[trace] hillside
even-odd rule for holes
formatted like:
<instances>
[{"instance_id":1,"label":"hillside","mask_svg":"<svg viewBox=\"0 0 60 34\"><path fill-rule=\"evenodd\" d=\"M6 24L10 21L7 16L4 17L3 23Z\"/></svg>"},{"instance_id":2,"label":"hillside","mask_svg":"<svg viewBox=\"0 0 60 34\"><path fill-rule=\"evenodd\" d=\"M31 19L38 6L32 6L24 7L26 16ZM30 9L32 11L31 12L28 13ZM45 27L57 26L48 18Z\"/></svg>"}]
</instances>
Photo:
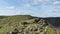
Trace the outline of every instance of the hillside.
<instances>
[{"instance_id":1,"label":"hillside","mask_svg":"<svg viewBox=\"0 0 60 34\"><path fill-rule=\"evenodd\" d=\"M30 22L34 20L35 19L31 16L29 15L19 15L15 16L6 16L2 19L0 19L0 34L7 34L5 33L11 31L12 28L12 30L17 26L20 27L20 25L19 23L22 22L27 21L25 22ZM6 17L8 18L5 18ZM18 25L19 25L19 26L18 26Z\"/></svg>"},{"instance_id":2,"label":"hillside","mask_svg":"<svg viewBox=\"0 0 60 34\"><path fill-rule=\"evenodd\" d=\"M48 17L46 18L41 18L39 19L43 19L47 22L53 27L57 30L60 31L60 17Z\"/></svg>"},{"instance_id":3,"label":"hillside","mask_svg":"<svg viewBox=\"0 0 60 34\"><path fill-rule=\"evenodd\" d=\"M60 32L56 30L53 26L53 25L50 24L50 21L52 24L51 19L49 22L49 19L45 18L39 18L28 15L18 15L14 16L3 16L0 20L0 34L6 34L12 32L16 27L18 29L20 33L17 34L24 34L22 33L27 34L60 34ZM22 23L24 22L28 22L26 24ZM47 22L47 20L48 20L48 21Z\"/></svg>"}]
</instances>

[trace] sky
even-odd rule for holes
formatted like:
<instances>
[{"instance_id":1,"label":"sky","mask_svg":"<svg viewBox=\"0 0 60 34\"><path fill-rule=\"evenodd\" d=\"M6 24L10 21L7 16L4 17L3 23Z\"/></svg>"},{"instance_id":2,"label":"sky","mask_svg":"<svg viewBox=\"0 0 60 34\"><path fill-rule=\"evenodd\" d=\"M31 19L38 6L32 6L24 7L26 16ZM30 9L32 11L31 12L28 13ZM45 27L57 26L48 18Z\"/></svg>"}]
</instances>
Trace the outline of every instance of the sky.
<instances>
[{"instance_id":1,"label":"sky","mask_svg":"<svg viewBox=\"0 0 60 34\"><path fill-rule=\"evenodd\" d=\"M29 15L41 17L60 17L60 0L0 0L0 15Z\"/></svg>"}]
</instances>

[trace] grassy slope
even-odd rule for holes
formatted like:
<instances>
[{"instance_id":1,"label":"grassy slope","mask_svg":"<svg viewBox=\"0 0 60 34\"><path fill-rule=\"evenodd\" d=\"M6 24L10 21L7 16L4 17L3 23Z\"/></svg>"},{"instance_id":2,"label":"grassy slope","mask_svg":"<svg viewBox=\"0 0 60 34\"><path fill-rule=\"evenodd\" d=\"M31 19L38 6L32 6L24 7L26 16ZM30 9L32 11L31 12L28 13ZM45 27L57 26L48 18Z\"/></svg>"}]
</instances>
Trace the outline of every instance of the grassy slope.
<instances>
[{"instance_id":1,"label":"grassy slope","mask_svg":"<svg viewBox=\"0 0 60 34\"><path fill-rule=\"evenodd\" d=\"M31 16L27 15L23 16L25 15L21 16L23 15L19 16L10 16L6 18L2 18L0 22L0 26L4 27L0 29L0 34L5 34L5 33L10 31L14 29L14 27L15 29L17 24L19 29L21 25L18 23L25 21L30 22L34 20L35 19L29 19L32 18ZM13 26L8 26L9 24L9 23Z\"/></svg>"},{"instance_id":2,"label":"grassy slope","mask_svg":"<svg viewBox=\"0 0 60 34\"><path fill-rule=\"evenodd\" d=\"M1 19L0 22L0 26L2 26L2 28L0 30L0 34L7 34L5 33L11 31L15 28L21 29L19 28L23 27L20 23L20 22L24 22L25 21L31 23L31 25L35 25L33 24L32 24L35 19L36 18L30 19L32 17L28 15L29 16L24 15L26 16L12 16L5 18ZM58 34L60 33L53 28L54 27L48 26L49 27L45 29L48 30L44 33L49 34ZM9 26L10 23L11 26ZM27 24L27 26L28 26L28 25ZM42 34L42 33L41 32L41 34Z\"/></svg>"}]
</instances>

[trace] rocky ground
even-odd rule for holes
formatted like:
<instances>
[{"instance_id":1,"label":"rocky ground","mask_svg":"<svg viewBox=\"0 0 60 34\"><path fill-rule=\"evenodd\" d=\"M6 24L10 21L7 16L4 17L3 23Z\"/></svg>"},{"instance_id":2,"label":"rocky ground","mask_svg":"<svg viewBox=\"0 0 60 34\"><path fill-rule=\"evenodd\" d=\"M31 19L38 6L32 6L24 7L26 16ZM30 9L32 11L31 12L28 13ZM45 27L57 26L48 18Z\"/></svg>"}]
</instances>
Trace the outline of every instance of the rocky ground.
<instances>
[{"instance_id":1,"label":"rocky ground","mask_svg":"<svg viewBox=\"0 0 60 34\"><path fill-rule=\"evenodd\" d=\"M46 23L45 24L43 19L42 18L40 21L36 23L30 24L29 25L24 27L20 30L19 29L20 33L21 34L37 34L42 33L40 34L45 34L46 30L47 27L48 29L48 25Z\"/></svg>"},{"instance_id":2,"label":"rocky ground","mask_svg":"<svg viewBox=\"0 0 60 34\"><path fill-rule=\"evenodd\" d=\"M19 30L19 34L47 34L47 29L49 25L47 25L49 24L44 22L46 21L42 19L40 20L36 22L36 21L35 19L34 23L28 25L24 23L23 25L22 23L22 26Z\"/></svg>"},{"instance_id":3,"label":"rocky ground","mask_svg":"<svg viewBox=\"0 0 60 34\"><path fill-rule=\"evenodd\" d=\"M60 33L57 33L55 29L54 29L46 22L44 22L46 21L42 19L36 20L38 19L34 20L34 22L30 24L31 23L23 22L25 23L21 22L20 24L22 25L20 29L19 30L18 34L56 34L60 34ZM12 31L11 30L11 32L12 32ZM51 32L52 33L50 33L50 32Z\"/></svg>"}]
</instances>

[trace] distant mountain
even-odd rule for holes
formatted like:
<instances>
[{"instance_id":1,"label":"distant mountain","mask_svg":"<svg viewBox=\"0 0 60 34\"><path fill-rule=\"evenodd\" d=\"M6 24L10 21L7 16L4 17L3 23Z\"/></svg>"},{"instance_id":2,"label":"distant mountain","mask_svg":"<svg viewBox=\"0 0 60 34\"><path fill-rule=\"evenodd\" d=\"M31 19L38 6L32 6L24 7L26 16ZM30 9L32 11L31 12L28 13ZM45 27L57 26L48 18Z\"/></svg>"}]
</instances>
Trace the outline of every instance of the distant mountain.
<instances>
[{"instance_id":1,"label":"distant mountain","mask_svg":"<svg viewBox=\"0 0 60 34\"><path fill-rule=\"evenodd\" d=\"M9 16L0 16L0 19L7 18Z\"/></svg>"},{"instance_id":2,"label":"distant mountain","mask_svg":"<svg viewBox=\"0 0 60 34\"><path fill-rule=\"evenodd\" d=\"M49 17L45 18L39 18L42 19L46 20L46 22L47 22L54 27L60 30L60 17Z\"/></svg>"}]
</instances>

